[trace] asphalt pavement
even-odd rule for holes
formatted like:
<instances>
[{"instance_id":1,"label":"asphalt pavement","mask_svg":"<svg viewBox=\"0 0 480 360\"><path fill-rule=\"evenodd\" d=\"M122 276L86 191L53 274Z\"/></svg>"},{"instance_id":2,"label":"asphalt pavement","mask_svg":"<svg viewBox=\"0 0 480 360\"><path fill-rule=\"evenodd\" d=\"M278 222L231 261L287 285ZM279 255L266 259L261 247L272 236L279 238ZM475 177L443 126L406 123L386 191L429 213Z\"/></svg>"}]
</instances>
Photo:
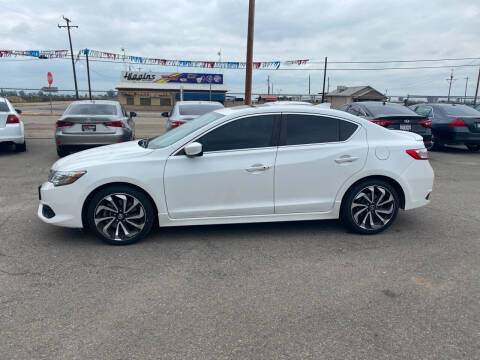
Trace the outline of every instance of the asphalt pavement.
<instances>
[{"instance_id":1,"label":"asphalt pavement","mask_svg":"<svg viewBox=\"0 0 480 360\"><path fill-rule=\"evenodd\" d=\"M480 359L480 154L456 148L430 154L436 180L431 204L423 208L401 213L389 231L375 236L364 236L348 233L338 221L320 221L187 227L159 229L138 244L124 247L107 246L86 231L58 228L42 223L37 217L37 186L45 181L50 167L57 158L52 139L29 139L27 152L18 154L6 149L0 150L0 359L11 359Z\"/></svg>"}]
</instances>

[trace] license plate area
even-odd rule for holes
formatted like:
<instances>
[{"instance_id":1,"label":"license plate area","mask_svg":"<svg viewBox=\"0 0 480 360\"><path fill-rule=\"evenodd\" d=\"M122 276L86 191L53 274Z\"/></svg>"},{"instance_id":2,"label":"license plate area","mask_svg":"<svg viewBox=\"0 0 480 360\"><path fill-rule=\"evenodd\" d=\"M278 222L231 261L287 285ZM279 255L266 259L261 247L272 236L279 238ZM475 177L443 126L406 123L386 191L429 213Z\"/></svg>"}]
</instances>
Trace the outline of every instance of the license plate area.
<instances>
[{"instance_id":1,"label":"license plate area","mask_svg":"<svg viewBox=\"0 0 480 360\"><path fill-rule=\"evenodd\" d=\"M411 131L412 129L411 124L400 124L399 127L400 130L407 131Z\"/></svg>"},{"instance_id":2,"label":"license plate area","mask_svg":"<svg viewBox=\"0 0 480 360\"><path fill-rule=\"evenodd\" d=\"M82 124L82 131L85 132L96 132L96 125L90 124Z\"/></svg>"}]
</instances>

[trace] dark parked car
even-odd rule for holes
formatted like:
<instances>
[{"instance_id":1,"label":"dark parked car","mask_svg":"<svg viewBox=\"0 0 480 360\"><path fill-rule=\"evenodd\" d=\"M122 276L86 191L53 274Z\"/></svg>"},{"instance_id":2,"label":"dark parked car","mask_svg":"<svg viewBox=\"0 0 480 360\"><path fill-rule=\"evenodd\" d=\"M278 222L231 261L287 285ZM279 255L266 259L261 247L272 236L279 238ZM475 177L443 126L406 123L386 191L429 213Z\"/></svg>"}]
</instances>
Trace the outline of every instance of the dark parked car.
<instances>
[{"instance_id":1,"label":"dark parked car","mask_svg":"<svg viewBox=\"0 0 480 360\"><path fill-rule=\"evenodd\" d=\"M342 105L338 109L366 119L388 129L408 131L416 133L422 136L424 140L425 147L429 150L431 149L431 122L428 117L417 114L412 110L402 105L393 103L373 101L359 102Z\"/></svg>"},{"instance_id":2,"label":"dark parked car","mask_svg":"<svg viewBox=\"0 0 480 360\"><path fill-rule=\"evenodd\" d=\"M434 149L440 149L443 145L450 144L463 144L471 151L476 151L480 150L480 112L469 106L460 104L419 104L412 107L415 112L422 116L427 116L432 122L432 142Z\"/></svg>"}]
</instances>

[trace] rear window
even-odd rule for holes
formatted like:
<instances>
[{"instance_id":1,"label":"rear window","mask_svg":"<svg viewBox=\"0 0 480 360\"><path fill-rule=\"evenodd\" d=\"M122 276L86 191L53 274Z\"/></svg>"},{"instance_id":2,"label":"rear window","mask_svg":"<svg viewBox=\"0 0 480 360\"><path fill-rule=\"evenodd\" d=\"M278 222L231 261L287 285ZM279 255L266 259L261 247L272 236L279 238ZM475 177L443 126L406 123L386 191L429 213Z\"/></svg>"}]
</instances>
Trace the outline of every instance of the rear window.
<instances>
[{"instance_id":1,"label":"rear window","mask_svg":"<svg viewBox=\"0 0 480 360\"><path fill-rule=\"evenodd\" d=\"M378 103L373 103L366 105L367 110L375 117L383 116L402 115L414 115L412 116L418 115L414 111L402 105L397 104L385 103L380 102Z\"/></svg>"},{"instance_id":2,"label":"rear window","mask_svg":"<svg viewBox=\"0 0 480 360\"><path fill-rule=\"evenodd\" d=\"M9 112L10 110L6 102L2 101L0 103L0 112Z\"/></svg>"},{"instance_id":3,"label":"rear window","mask_svg":"<svg viewBox=\"0 0 480 360\"><path fill-rule=\"evenodd\" d=\"M66 110L65 114L72 115L117 115L117 108L115 105L105 104L73 104Z\"/></svg>"},{"instance_id":4,"label":"rear window","mask_svg":"<svg viewBox=\"0 0 480 360\"><path fill-rule=\"evenodd\" d=\"M480 112L476 110L475 109L465 105L453 105L451 106L444 106L443 109L446 113L447 115L452 116L480 116Z\"/></svg>"},{"instance_id":5,"label":"rear window","mask_svg":"<svg viewBox=\"0 0 480 360\"><path fill-rule=\"evenodd\" d=\"M207 113L224 107L220 104L212 104L204 105L196 104L192 104L190 105L180 105L179 108L179 114L182 115L202 115Z\"/></svg>"}]
</instances>

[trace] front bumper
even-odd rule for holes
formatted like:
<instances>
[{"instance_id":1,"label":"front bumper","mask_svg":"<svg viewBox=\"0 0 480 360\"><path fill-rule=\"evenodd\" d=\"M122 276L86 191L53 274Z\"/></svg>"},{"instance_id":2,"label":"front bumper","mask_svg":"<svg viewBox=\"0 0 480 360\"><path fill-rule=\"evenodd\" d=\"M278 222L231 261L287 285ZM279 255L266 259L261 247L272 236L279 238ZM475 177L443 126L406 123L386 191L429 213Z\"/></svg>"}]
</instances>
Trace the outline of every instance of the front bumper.
<instances>
[{"instance_id":1,"label":"front bumper","mask_svg":"<svg viewBox=\"0 0 480 360\"><path fill-rule=\"evenodd\" d=\"M72 191L72 187L76 184L55 187L51 182L46 182L40 186L38 191L39 193L40 202L37 213L39 218L46 223L52 224L65 227L76 228L83 228L82 215L82 206L84 200L76 191ZM55 216L51 217L48 209L43 206L48 206L53 212Z\"/></svg>"},{"instance_id":2,"label":"front bumper","mask_svg":"<svg viewBox=\"0 0 480 360\"><path fill-rule=\"evenodd\" d=\"M17 124L6 124L4 128L0 128L0 143L9 143L22 144L25 142L24 133L24 126L22 122L21 122Z\"/></svg>"}]
</instances>

